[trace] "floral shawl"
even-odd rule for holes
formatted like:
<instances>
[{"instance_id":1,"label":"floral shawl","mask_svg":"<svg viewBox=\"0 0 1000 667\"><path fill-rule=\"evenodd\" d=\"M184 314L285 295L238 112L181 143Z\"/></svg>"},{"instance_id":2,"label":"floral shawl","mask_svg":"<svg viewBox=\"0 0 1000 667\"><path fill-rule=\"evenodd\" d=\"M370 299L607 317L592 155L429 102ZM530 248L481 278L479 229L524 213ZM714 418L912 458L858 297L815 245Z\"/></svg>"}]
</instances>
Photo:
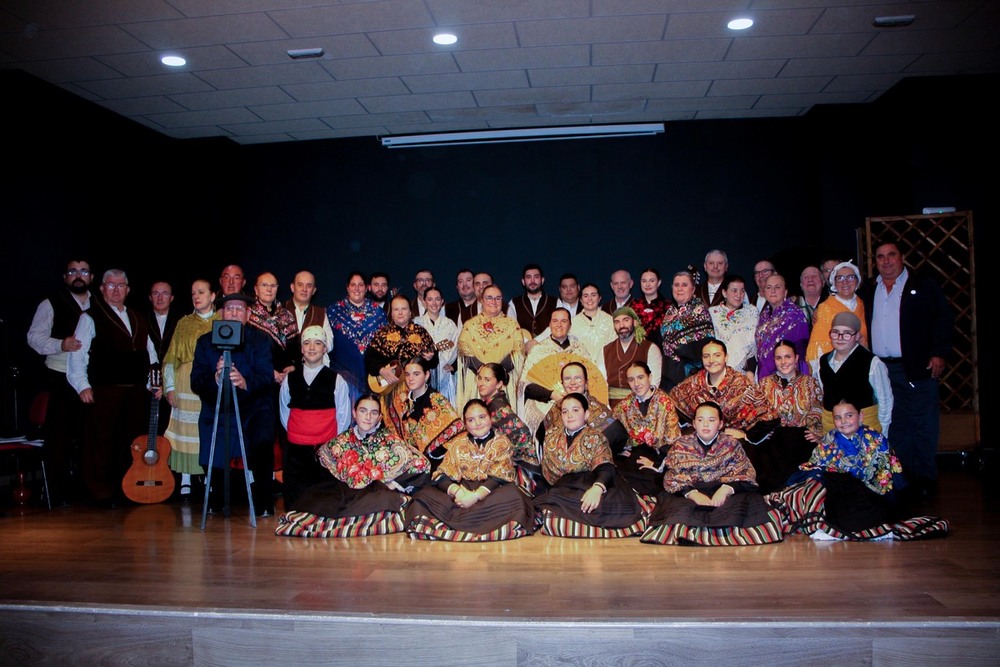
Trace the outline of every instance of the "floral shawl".
<instances>
[{"instance_id":1,"label":"floral shawl","mask_svg":"<svg viewBox=\"0 0 1000 667\"><path fill-rule=\"evenodd\" d=\"M769 303L765 303L760 312L755 337L758 364L757 371L757 378L762 379L776 371L773 355L775 347L783 339L787 339L794 344L796 352L799 356L799 372L806 375L810 373L807 358L807 346L810 335L810 323L803 311L790 299L786 299L775 309Z\"/></svg>"},{"instance_id":2,"label":"floral shawl","mask_svg":"<svg viewBox=\"0 0 1000 667\"><path fill-rule=\"evenodd\" d=\"M430 462L417 451L384 427L380 427L364 438L359 438L354 427L349 429L327 444L319 448L318 455L319 461L334 477L355 489L363 488L375 481L389 482L403 475L430 471Z\"/></svg>"},{"instance_id":3,"label":"floral shawl","mask_svg":"<svg viewBox=\"0 0 1000 667\"><path fill-rule=\"evenodd\" d=\"M672 302L668 306L664 314L660 331L662 342L662 350L665 358L677 361L681 360L677 352L678 348L686 344L713 337L714 329L711 316L708 307L697 297L693 297L686 304L679 306Z\"/></svg>"},{"instance_id":4,"label":"floral shawl","mask_svg":"<svg viewBox=\"0 0 1000 667\"><path fill-rule=\"evenodd\" d=\"M685 493L693 489L702 489L712 485L734 482L745 482L756 483L756 473L740 442L724 433L719 433L714 441L707 448L697 436L692 434L681 437L670 449L665 459L664 489L671 494Z\"/></svg>"},{"instance_id":5,"label":"floral shawl","mask_svg":"<svg viewBox=\"0 0 1000 667\"><path fill-rule=\"evenodd\" d=\"M862 424L857 433L849 438L832 429L815 448L809 460L800 466L800 470L818 470L849 473L861 481L874 492L881 495L891 492L893 488L893 476L902 474L902 467L884 435Z\"/></svg>"},{"instance_id":6,"label":"floral shawl","mask_svg":"<svg viewBox=\"0 0 1000 667\"><path fill-rule=\"evenodd\" d=\"M673 402L669 395L658 388L653 388L652 395L647 399L648 407L645 416L641 410L639 401L633 393L614 407L613 415L625 426L629 438L628 447L647 445L656 449L672 443L680 437L679 419Z\"/></svg>"}]
</instances>

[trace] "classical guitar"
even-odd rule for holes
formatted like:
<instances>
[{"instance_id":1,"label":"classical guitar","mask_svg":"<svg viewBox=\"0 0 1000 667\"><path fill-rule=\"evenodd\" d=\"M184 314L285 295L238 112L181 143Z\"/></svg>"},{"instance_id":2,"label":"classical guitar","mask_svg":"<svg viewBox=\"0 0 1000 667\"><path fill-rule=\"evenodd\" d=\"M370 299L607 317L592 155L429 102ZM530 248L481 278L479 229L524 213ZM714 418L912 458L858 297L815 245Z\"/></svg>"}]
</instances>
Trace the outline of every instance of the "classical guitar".
<instances>
[{"instance_id":1,"label":"classical guitar","mask_svg":"<svg viewBox=\"0 0 1000 667\"><path fill-rule=\"evenodd\" d=\"M382 395L389 392L399 381L402 377L403 370L401 362L394 360L389 363L392 368L396 378L395 382L390 382L380 375L368 375L368 384L371 391L377 394ZM434 345L434 350L439 351L443 351L454 347L455 342L449 339L444 339Z\"/></svg>"},{"instance_id":2,"label":"classical guitar","mask_svg":"<svg viewBox=\"0 0 1000 667\"><path fill-rule=\"evenodd\" d=\"M175 485L174 476L168 465L169 456L171 449L169 440L158 434L159 400L153 392L151 400L149 430L147 435L136 437L131 446L133 462L122 481L122 488L126 497L135 503L148 504L163 502L172 495ZM151 371L151 385L155 388L159 386L159 371Z\"/></svg>"}]
</instances>

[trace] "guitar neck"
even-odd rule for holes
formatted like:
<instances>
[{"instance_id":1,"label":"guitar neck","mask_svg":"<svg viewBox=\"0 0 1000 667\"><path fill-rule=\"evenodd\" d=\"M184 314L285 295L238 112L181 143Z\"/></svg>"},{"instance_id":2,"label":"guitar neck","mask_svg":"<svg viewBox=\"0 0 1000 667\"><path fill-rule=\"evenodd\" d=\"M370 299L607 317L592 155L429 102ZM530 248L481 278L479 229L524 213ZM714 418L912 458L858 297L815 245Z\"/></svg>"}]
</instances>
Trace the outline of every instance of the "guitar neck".
<instances>
[{"instance_id":1,"label":"guitar neck","mask_svg":"<svg viewBox=\"0 0 1000 667\"><path fill-rule=\"evenodd\" d=\"M150 401L151 403L150 410L147 449L155 451L158 437L159 401L155 392L155 389L159 388L161 384L160 372L156 370L150 370L150 383L153 390Z\"/></svg>"}]
</instances>

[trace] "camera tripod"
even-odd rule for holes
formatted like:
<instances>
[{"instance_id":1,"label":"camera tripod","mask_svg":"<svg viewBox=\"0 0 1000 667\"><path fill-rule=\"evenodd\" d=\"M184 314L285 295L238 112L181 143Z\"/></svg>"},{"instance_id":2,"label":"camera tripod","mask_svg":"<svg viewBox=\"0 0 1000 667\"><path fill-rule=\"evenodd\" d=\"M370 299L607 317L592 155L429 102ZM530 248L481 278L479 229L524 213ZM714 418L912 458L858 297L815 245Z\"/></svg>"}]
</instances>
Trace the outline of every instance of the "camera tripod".
<instances>
[{"instance_id":1,"label":"camera tripod","mask_svg":"<svg viewBox=\"0 0 1000 667\"><path fill-rule=\"evenodd\" d=\"M231 404L234 412L246 486L251 527L256 528L256 517L251 488L251 473L248 463L244 438L235 386L232 383L230 376L232 365L231 349L223 349L222 384L217 395L208 468L205 484L205 490L201 523L201 529L204 530L206 526L216 448L220 408L224 408L225 422L225 466L223 470L224 484L224 501L223 516L229 518L231 514L230 495L230 484L231 470L229 465L230 453L230 428L229 409Z\"/></svg>"}]
</instances>

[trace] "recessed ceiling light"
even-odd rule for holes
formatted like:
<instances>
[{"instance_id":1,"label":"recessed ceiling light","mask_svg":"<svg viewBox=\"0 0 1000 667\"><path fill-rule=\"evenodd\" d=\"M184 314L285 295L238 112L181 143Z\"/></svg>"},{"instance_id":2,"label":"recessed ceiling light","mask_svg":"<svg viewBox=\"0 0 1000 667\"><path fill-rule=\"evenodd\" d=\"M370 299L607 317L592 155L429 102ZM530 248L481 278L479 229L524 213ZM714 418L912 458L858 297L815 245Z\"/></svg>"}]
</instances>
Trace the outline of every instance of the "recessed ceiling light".
<instances>
[{"instance_id":1,"label":"recessed ceiling light","mask_svg":"<svg viewBox=\"0 0 1000 667\"><path fill-rule=\"evenodd\" d=\"M873 21L873 26L878 27L904 27L912 24L916 18L915 15L899 15L895 16L888 16L876 17Z\"/></svg>"},{"instance_id":2,"label":"recessed ceiling light","mask_svg":"<svg viewBox=\"0 0 1000 667\"><path fill-rule=\"evenodd\" d=\"M165 65L172 67L180 67L186 65L186 60L179 56L165 56L161 58L161 62Z\"/></svg>"},{"instance_id":3,"label":"recessed ceiling light","mask_svg":"<svg viewBox=\"0 0 1000 667\"><path fill-rule=\"evenodd\" d=\"M293 59L316 58L322 57L325 53L323 48L319 47L314 48L290 49L286 52L289 57Z\"/></svg>"},{"instance_id":4,"label":"recessed ceiling light","mask_svg":"<svg viewBox=\"0 0 1000 667\"><path fill-rule=\"evenodd\" d=\"M752 19L748 18L739 18L731 21L727 24L727 27L732 30L744 30L750 28L754 23Z\"/></svg>"},{"instance_id":5,"label":"recessed ceiling light","mask_svg":"<svg viewBox=\"0 0 1000 667\"><path fill-rule=\"evenodd\" d=\"M440 45L449 45L457 43L457 36L453 34L447 33L441 33L433 36L433 42Z\"/></svg>"}]
</instances>

